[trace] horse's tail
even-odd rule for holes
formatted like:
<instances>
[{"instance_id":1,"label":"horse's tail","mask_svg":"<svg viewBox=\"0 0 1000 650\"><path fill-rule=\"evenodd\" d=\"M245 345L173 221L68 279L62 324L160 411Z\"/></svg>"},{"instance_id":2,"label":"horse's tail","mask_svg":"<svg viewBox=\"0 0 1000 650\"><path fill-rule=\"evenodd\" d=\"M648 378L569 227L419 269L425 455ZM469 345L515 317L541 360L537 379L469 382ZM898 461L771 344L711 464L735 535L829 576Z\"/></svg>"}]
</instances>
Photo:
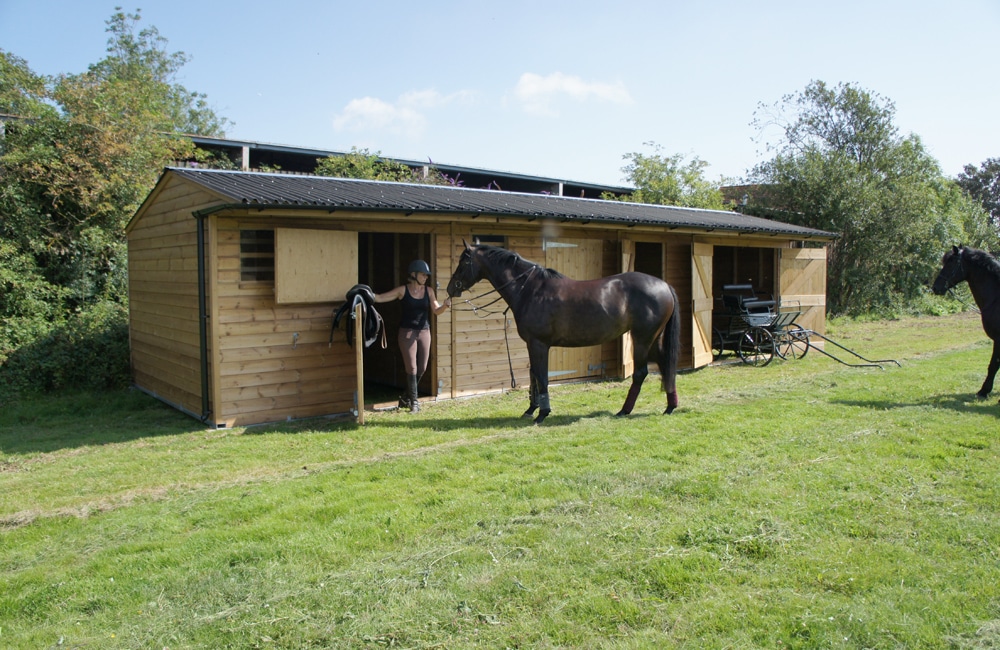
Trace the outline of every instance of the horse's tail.
<instances>
[{"instance_id":1,"label":"horse's tail","mask_svg":"<svg viewBox=\"0 0 1000 650\"><path fill-rule=\"evenodd\" d=\"M671 285L670 290L673 300L673 310L659 338L659 352L658 361L663 389L667 396L668 405L665 412L669 414L678 406L678 398L676 388L676 380L680 350L680 340L681 318L679 311L679 303L677 293Z\"/></svg>"}]
</instances>

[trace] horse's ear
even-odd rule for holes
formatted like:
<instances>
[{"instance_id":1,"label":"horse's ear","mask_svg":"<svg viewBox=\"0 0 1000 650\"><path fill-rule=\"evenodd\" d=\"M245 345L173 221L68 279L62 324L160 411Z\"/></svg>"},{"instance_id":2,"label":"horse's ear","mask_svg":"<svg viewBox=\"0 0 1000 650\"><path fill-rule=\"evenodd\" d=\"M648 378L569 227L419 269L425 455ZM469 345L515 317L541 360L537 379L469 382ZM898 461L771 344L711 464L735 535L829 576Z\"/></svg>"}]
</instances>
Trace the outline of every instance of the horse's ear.
<instances>
[{"instance_id":1,"label":"horse's ear","mask_svg":"<svg viewBox=\"0 0 1000 650\"><path fill-rule=\"evenodd\" d=\"M462 242L463 240L463 244L466 250L471 250L472 247L471 247L463 237Z\"/></svg>"},{"instance_id":2,"label":"horse's ear","mask_svg":"<svg viewBox=\"0 0 1000 650\"><path fill-rule=\"evenodd\" d=\"M959 247L953 245L953 253L958 254L959 252Z\"/></svg>"}]
</instances>

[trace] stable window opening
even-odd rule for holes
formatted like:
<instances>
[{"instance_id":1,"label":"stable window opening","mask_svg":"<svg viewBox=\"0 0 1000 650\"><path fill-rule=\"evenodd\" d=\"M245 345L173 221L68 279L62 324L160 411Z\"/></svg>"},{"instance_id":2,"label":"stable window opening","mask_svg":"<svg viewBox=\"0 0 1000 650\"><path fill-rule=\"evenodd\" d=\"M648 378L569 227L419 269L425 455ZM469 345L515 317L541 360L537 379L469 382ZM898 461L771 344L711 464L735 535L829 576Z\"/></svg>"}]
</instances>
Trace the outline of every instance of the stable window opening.
<instances>
[{"instance_id":1,"label":"stable window opening","mask_svg":"<svg viewBox=\"0 0 1000 650\"><path fill-rule=\"evenodd\" d=\"M274 230L248 230L240 230L240 277L242 282L273 282L275 275L275 241Z\"/></svg>"}]
</instances>

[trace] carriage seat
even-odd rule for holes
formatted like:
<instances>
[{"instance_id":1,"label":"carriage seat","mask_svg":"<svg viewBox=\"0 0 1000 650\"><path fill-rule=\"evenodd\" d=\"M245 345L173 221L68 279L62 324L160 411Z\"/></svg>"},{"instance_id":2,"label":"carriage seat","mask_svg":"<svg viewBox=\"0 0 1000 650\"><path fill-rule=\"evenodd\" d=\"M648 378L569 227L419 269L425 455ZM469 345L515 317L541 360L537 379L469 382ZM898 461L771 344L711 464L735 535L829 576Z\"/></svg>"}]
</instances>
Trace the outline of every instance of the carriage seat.
<instances>
[{"instance_id":1,"label":"carriage seat","mask_svg":"<svg viewBox=\"0 0 1000 650\"><path fill-rule=\"evenodd\" d=\"M775 300L743 300L742 305L744 310L750 313L768 313L772 311L775 305Z\"/></svg>"},{"instance_id":2,"label":"carriage seat","mask_svg":"<svg viewBox=\"0 0 1000 650\"><path fill-rule=\"evenodd\" d=\"M761 300L739 295L722 295L723 304L730 312L737 313L749 313L768 312L773 310L775 304L775 300Z\"/></svg>"},{"instance_id":3,"label":"carriage seat","mask_svg":"<svg viewBox=\"0 0 1000 650\"><path fill-rule=\"evenodd\" d=\"M759 294L751 284L726 284L722 286L723 291L722 300L724 307L732 313L767 313L773 311L775 304L774 300L759 299Z\"/></svg>"}]
</instances>

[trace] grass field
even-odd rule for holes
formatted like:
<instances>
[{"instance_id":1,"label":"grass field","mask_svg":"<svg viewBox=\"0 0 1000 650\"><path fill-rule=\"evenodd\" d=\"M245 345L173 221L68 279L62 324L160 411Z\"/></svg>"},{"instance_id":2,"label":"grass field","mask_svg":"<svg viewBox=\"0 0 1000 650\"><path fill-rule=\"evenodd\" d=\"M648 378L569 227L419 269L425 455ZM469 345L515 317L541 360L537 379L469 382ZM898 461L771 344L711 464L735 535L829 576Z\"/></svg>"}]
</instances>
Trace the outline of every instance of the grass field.
<instances>
[{"instance_id":1,"label":"grass field","mask_svg":"<svg viewBox=\"0 0 1000 650\"><path fill-rule=\"evenodd\" d=\"M991 351L976 316L961 315L869 323L834 323L830 334L872 358L898 358L902 368L849 369L817 354L760 368L716 365L679 377L680 410L663 417L664 397L650 380L631 418L614 418L628 387L622 381L554 387L553 413L541 427L517 418L526 404L525 392L432 404L419 413L371 413L367 426L325 419L276 426L212 430L140 393L60 396L5 405L0 409L0 648L997 648L1000 640L1000 405L975 398Z\"/></svg>"}]
</instances>

